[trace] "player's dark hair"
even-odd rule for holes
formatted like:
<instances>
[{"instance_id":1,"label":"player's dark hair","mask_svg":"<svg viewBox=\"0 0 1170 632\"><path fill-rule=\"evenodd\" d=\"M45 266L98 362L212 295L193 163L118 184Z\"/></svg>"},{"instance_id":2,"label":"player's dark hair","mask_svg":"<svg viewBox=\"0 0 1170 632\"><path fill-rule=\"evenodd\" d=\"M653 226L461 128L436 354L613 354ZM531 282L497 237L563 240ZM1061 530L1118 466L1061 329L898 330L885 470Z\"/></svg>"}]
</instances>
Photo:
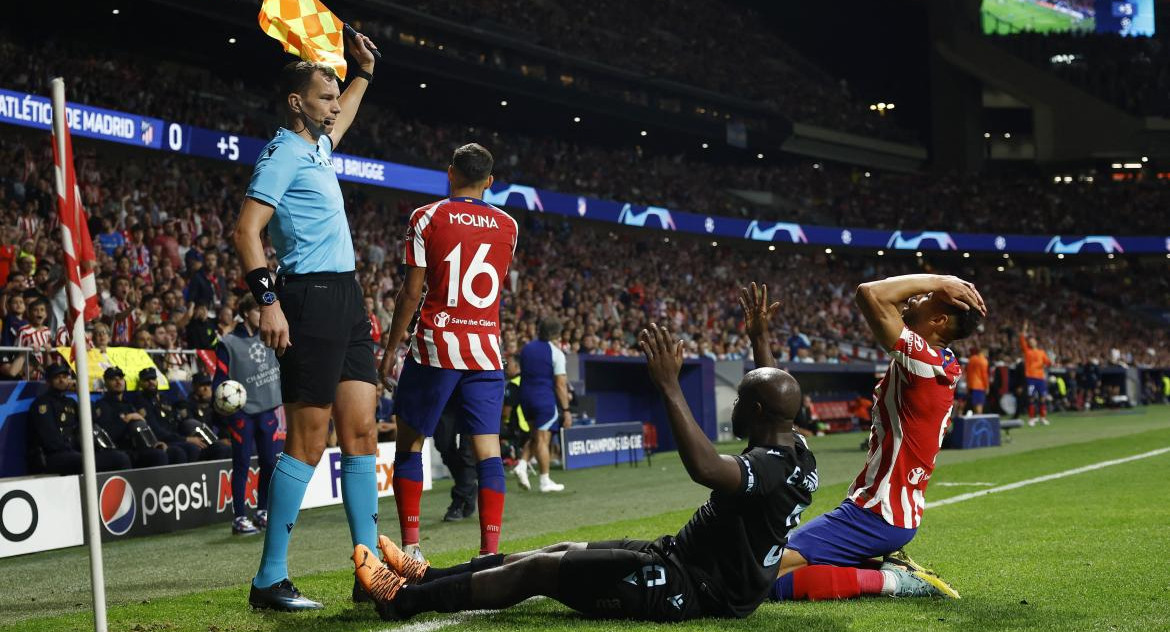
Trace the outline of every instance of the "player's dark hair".
<instances>
[{"instance_id":1,"label":"player's dark hair","mask_svg":"<svg viewBox=\"0 0 1170 632\"><path fill-rule=\"evenodd\" d=\"M950 314L951 330L951 342L967 338L974 334L983 321L983 316L977 309L970 309L964 310L958 307L953 307Z\"/></svg>"},{"instance_id":2,"label":"player's dark hair","mask_svg":"<svg viewBox=\"0 0 1170 632\"><path fill-rule=\"evenodd\" d=\"M460 184L467 185L484 181L491 175L494 164L493 156L486 148L477 143L470 143L456 149L453 156L451 165L461 179Z\"/></svg>"},{"instance_id":3,"label":"player's dark hair","mask_svg":"<svg viewBox=\"0 0 1170 632\"><path fill-rule=\"evenodd\" d=\"M552 318L546 318L539 323L538 330L538 336L541 341L550 341L561 333L562 329L562 325L559 320Z\"/></svg>"},{"instance_id":4,"label":"player's dark hair","mask_svg":"<svg viewBox=\"0 0 1170 632\"><path fill-rule=\"evenodd\" d=\"M281 72L279 84L282 98L292 93L303 94L309 85L315 72L322 72L330 80L337 81L337 75L335 69L331 66L320 62L302 61L294 61L284 66Z\"/></svg>"}]
</instances>

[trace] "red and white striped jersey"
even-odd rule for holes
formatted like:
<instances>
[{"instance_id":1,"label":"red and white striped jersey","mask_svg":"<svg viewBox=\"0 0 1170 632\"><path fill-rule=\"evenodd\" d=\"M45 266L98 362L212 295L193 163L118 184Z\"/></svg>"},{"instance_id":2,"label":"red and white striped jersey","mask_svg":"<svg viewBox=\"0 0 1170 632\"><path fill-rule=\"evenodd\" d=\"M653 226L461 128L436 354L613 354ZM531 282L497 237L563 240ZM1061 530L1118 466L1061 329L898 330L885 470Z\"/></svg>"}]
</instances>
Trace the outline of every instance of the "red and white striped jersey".
<instances>
[{"instance_id":1,"label":"red and white striped jersey","mask_svg":"<svg viewBox=\"0 0 1170 632\"><path fill-rule=\"evenodd\" d=\"M925 504L924 493L933 471L945 430L950 420L955 390L962 372L961 366L950 349L935 350L918 335L905 328L891 352L891 362L884 377L875 389L871 431L866 465L849 488L848 498L859 507L875 512L894 527L915 528L920 525Z\"/></svg>"},{"instance_id":2,"label":"red and white striped jersey","mask_svg":"<svg viewBox=\"0 0 1170 632\"><path fill-rule=\"evenodd\" d=\"M426 290L419 320L411 337L410 355L420 364L443 368L465 370L502 370L500 343L499 305L502 284L506 279L518 239L518 224L511 216L484 201L473 198L450 198L414 210L405 239L405 264L426 269Z\"/></svg>"},{"instance_id":3,"label":"red and white striped jersey","mask_svg":"<svg viewBox=\"0 0 1170 632\"><path fill-rule=\"evenodd\" d=\"M53 333L51 329L46 326L35 327L29 323L20 328L18 335L17 346L25 347L40 348L50 347L53 340Z\"/></svg>"}]
</instances>

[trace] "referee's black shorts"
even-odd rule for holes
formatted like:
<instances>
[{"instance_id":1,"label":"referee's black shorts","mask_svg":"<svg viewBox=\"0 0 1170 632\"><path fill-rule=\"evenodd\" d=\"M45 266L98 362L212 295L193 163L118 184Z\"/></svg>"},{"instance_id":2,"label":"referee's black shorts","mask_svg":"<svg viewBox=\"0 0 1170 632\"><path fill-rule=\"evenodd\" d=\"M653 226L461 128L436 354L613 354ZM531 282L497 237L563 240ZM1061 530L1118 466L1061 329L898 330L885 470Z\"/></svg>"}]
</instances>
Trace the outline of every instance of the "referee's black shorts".
<instances>
[{"instance_id":1,"label":"referee's black shorts","mask_svg":"<svg viewBox=\"0 0 1170 632\"><path fill-rule=\"evenodd\" d=\"M684 621L705 615L699 589L677 557L671 553L671 537L667 536L654 541L624 540L590 542L586 549L565 552L560 562L557 600L574 609L591 617L666 622Z\"/></svg>"},{"instance_id":2,"label":"referee's black shorts","mask_svg":"<svg viewBox=\"0 0 1170 632\"><path fill-rule=\"evenodd\" d=\"M371 323L364 308L362 291L354 272L340 273L314 273L299 275L280 275L277 282L278 297L289 327L291 345L280 358L282 400L285 404L298 402L316 405L332 405L339 381L356 380L377 384L377 370L375 364L375 344L371 336Z\"/></svg>"}]
</instances>

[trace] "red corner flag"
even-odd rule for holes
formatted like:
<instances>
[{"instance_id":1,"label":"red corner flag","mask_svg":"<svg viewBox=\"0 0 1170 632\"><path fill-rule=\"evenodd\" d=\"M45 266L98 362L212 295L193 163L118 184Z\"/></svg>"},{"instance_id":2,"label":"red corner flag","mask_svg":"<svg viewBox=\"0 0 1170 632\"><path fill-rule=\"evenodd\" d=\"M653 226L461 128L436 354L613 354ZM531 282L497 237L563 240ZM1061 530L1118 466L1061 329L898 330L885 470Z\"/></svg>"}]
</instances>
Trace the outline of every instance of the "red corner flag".
<instances>
[{"instance_id":1,"label":"red corner flag","mask_svg":"<svg viewBox=\"0 0 1170 632\"><path fill-rule=\"evenodd\" d=\"M85 322L97 318L100 314L94 271L96 261L92 240L89 233L87 216L82 206L79 189L77 185L70 134L67 125L64 129L64 157L58 150L59 140L55 134L53 143L59 215L65 258L64 264L67 276L69 312L65 329L72 334L75 319L82 312Z\"/></svg>"}]
</instances>

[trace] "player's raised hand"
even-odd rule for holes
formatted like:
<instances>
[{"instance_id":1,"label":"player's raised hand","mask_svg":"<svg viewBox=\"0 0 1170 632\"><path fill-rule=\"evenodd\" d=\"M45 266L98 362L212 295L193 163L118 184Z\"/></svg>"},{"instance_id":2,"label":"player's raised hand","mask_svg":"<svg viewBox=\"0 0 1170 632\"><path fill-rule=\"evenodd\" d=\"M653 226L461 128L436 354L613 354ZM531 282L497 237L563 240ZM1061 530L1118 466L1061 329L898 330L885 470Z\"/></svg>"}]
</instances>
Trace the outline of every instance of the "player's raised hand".
<instances>
[{"instance_id":1,"label":"player's raised hand","mask_svg":"<svg viewBox=\"0 0 1170 632\"><path fill-rule=\"evenodd\" d=\"M355 34L348 37L347 47L351 54L362 70L368 72L372 72L375 62L375 56L374 51L378 49L368 37L360 33L354 32Z\"/></svg>"},{"instance_id":2,"label":"player's raised hand","mask_svg":"<svg viewBox=\"0 0 1170 632\"><path fill-rule=\"evenodd\" d=\"M739 301L744 312L746 334L752 337L765 335L768 331L768 326L772 317L781 305L778 301L769 305L767 285L763 284L758 285L753 281L748 288L741 288Z\"/></svg>"},{"instance_id":3,"label":"player's raised hand","mask_svg":"<svg viewBox=\"0 0 1170 632\"><path fill-rule=\"evenodd\" d=\"M278 357L283 355L287 348L292 346L288 323L279 303L261 307L260 326L260 336L263 343L274 350Z\"/></svg>"},{"instance_id":4,"label":"player's raised hand","mask_svg":"<svg viewBox=\"0 0 1170 632\"><path fill-rule=\"evenodd\" d=\"M986 307L983 299L973 284L957 277L949 276L942 278L939 287L934 290L943 301L961 308L965 310L974 309L986 316Z\"/></svg>"},{"instance_id":5,"label":"player's raised hand","mask_svg":"<svg viewBox=\"0 0 1170 632\"><path fill-rule=\"evenodd\" d=\"M650 376L655 385L662 388L670 384L677 384L683 358L683 344L681 340L673 341L668 330L664 327L659 327L656 323L651 323L650 328L642 330L639 337L639 343L647 359Z\"/></svg>"}]
</instances>

